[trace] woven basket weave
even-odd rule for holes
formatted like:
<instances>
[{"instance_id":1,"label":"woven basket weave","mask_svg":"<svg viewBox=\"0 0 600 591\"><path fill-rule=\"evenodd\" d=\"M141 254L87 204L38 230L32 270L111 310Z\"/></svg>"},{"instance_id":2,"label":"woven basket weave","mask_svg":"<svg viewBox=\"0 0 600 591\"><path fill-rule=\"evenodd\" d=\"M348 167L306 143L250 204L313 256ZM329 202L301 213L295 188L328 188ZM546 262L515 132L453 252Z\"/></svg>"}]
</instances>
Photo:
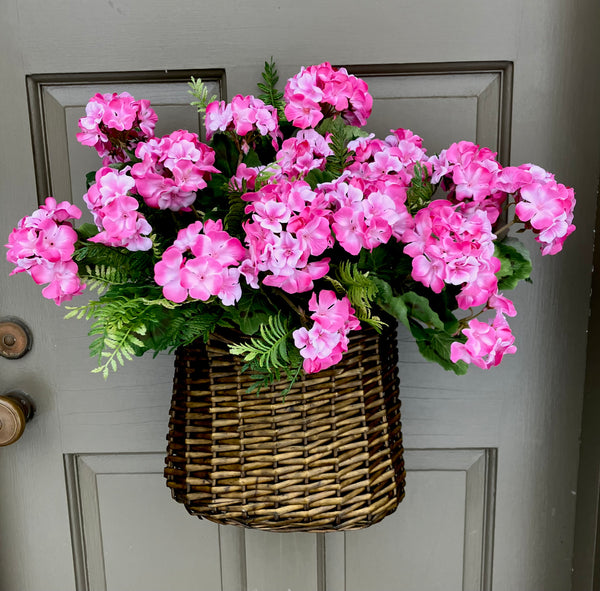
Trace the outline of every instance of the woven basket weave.
<instances>
[{"instance_id":1,"label":"woven basket weave","mask_svg":"<svg viewBox=\"0 0 600 591\"><path fill-rule=\"evenodd\" d=\"M304 531L315 532L360 529L378 522L396 509L404 494L404 472L395 329L380 335L368 329L353 333L348 351L336 366L313 375L302 374L283 400L281 394L287 386L286 382L275 383L270 392L246 393L253 377L248 373L240 373L244 362L227 351L227 335L212 338L208 343L179 348L177 353L165 475L174 498L185 505L190 513L221 524L232 524L272 531Z\"/></svg>"}]
</instances>

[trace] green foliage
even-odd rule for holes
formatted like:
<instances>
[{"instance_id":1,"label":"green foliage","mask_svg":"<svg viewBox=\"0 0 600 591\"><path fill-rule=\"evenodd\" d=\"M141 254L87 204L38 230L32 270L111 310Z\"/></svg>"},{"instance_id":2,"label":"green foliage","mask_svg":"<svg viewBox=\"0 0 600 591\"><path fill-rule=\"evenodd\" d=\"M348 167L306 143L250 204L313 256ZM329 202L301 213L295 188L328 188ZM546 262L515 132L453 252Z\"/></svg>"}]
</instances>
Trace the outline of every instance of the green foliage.
<instances>
[{"instance_id":1,"label":"green foliage","mask_svg":"<svg viewBox=\"0 0 600 591\"><path fill-rule=\"evenodd\" d=\"M244 369L250 369L253 375L254 383L248 388L248 392L256 391L258 396L263 388L268 387L276 381L287 379L289 383L286 388L281 394L284 399L299 375L302 367L302 357L291 341L292 330L288 328L287 320L279 314L275 316L269 316L267 321L259 326L259 336L253 337L246 342L235 345L230 345L229 349L232 354L241 356L247 363Z\"/></svg>"},{"instance_id":2,"label":"green foliage","mask_svg":"<svg viewBox=\"0 0 600 591\"><path fill-rule=\"evenodd\" d=\"M87 172L85 176L86 182L86 189L89 190L91 186L95 183L95 176L97 171L93 171Z\"/></svg>"},{"instance_id":3,"label":"green foliage","mask_svg":"<svg viewBox=\"0 0 600 591\"><path fill-rule=\"evenodd\" d=\"M347 143L352 137L356 128L345 124L341 117L333 119L324 119L319 126L319 133L331 133L331 140L330 147L334 154L327 158L326 170L331 173L336 177L341 175L350 162L351 154L347 147Z\"/></svg>"},{"instance_id":4,"label":"green foliage","mask_svg":"<svg viewBox=\"0 0 600 591\"><path fill-rule=\"evenodd\" d=\"M395 295L391 285L385 281L377 278L376 283L378 291L377 302L386 312L404 324L411 332L415 339L420 352L426 359L437 363L445 369L450 370L459 375L466 373L468 365L462 361L453 364L450 358L450 347L453 342L465 342L465 337L457 334L459 325L458 320L442 305L443 313L439 314L433 309L431 301L413 291L407 292L401 295ZM441 300L450 296L440 296Z\"/></svg>"},{"instance_id":5,"label":"green foliage","mask_svg":"<svg viewBox=\"0 0 600 591\"><path fill-rule=\"evenodd\" d=\"M89 223L84 223L77 228L76 231L79 241L85 241L94 236L98 234L99 231L95 224ZM79 252L79 248L76 252L76 256ZM91 246L94 243L90 243Z\"/></svg>"},{"instance_id":6,"label":"green foliage","mask_svg":"<svg viewBox=\"0 0 600 591\"><path fill-rule=\"evenodd\" d=\"M225 231L232 235L237 236L241 235L242 229L242 223L244 219L244 214L247 203L241 199L242 192L238 191L230 191L228 195L228 200L229 208L223 219L223 224Z\"/></svg>"},{"instance_id":7,"label":"green foliage","mask_svg":"<svg viewBox=\"0 0 600 591\"><path fill-rule=\"evenodd\" d=\"M119 365L123 365L125 360L131 360L140 350L145 350L143 339L147 332L147 316L152 305L160 305L156 302L138 297L131 298L124 295L90 302L84 306L70 309L65 318L78 318L95 319L91 326L89 334L96 337L90 344L90 355L99 357L99 366L92 371L96 373L102 373L103 377L107 378L110 370L116 371Z\"/></svg>"},{"instance_id":8,"label":"green foliage","mask_svg":"<svg viewBox=\"0 0 600 591\"><path fill-rule=\"evenodd\" d=\"M311 189L315 190L318 184L330 182L336 178L335 174L331 172L326 170L322 171L318 169L313 169L302 179L310 185Z\"/></svg>"},{"instance_id":9,"label":"green foliage","mask_svg":"<svg viewBox=\"0 0 600 591\"><path fill-rule=\"evenodd\" d=\"M157 308L155 309L146 344L148 350L155 350L154 357L162 350L174 351L177 347L188 345L199 339L206 341L215 329L223 314L222 310L217 306L208 306L201 302L194 302L177 307L174 311Z\"/></svg>"},{"instance_id":10,"label":"green foliage","mask_svg":"<svg viewBox=\"0 0 600 591\"><path fill-rule=\"evenodd\" d=\"M189 103L193 106L197 108L198 112L202 114L204 119L207 105L219 98L215 95L209 96L208 90L202 80L191 77L191 82L187 82L190 88L187 92L197 99Z\"/></svg>"},{"instance_id":11,"label":"green foliage","mask_svg":"<svg viewBox=\"0 0 600 591\"><path fill-rule=\"evenodd\" d=\"M388 282L378 278L374 279L378 290L377 304L387 313L398 320L408 328L410 328L408 316L408 307L402 296L395 296L391 286Z\"/></svg>"},{"instance_id":12,"label":"green foliage","mask_svg":"<svg viewBox=\"0 0 600 591\"><path fill-rule=\"evenodd\" d=\"M253 335L258 332L261 325L268 323L269 318L277 314L277 309L268 303L267 299L258 291L253 291L249 293L244 294L234 307L226 307L227 315L234 324L246 335Z\"/></svg>"},{"instance_id":13,"label":"green foliage","mask_svg":"<svg viewBox=\"0 0 600 591\"><path fill-rule=\"evenodd\" d=\"M450 350L453 342L461 341L461 339L456 338L441 330L437 330L433 328L425 328L414 322L410 322L410 330L416 341L419 351L426 360L436 362L446 370L452 371L458 375L463 375L467 373L468 366L464 361L460 360L454 364L450 358Z\"/></svg>"},{"instance_id":14,"label":"green foliage","mask_svg":"<svg viewBox=\"0 0 600 591\"><path fill-rule=\"evenodd\" d=\"M165 299L158 288L148 288L145 294L140 294L140 290L129 286L112 285L109 290L98 299L80 307L69 307L65 318L94 319L88 334L95 337L89 345L90 355L98 357L100 365L93 370L107 378L110 371L116 371L123 363L152 349L156 353L167 349L172 350L179 346L188 344L199 338L206 338L214 329L221 315L219 309L202 304L180 305Z\"/></svg>"},{"instance_id":15,"label":"green foliage","mask_svg":"<svg viewBox=\"0 0 600 591\"><path fill-rule=\"evenodd\" d=\"M408 288L411 281L407 281L410 276L412 268L412 258L403 252L404 244L391 239L385 246L385 248L375 248L370 252L363 249L359 255L359 267L363 270L368 271L373 275L395 285L397 289Z\"/></svg>"},{"instance_id":16,"label":"green foliage","mask_svg":"<svg viewBox=\"0 0 600 591\"><path fill-rule=\"evenodd\" d=\"M115 284L119 285L129 283L152 283L154 262L152 252L132 252L122 248L116 248L90 242L86 242L76 250L72 259L77 263L81 279L93 289L105 288ZM89 227L84 230L89 231Z\"/></svg>"},{"instance_id":17,"label":"green foliage","mask_svg":"<svg viewBox=\"0 0 600 591\"><path fill-rule=\"evenodd\" d=\"M279 81L279 75L273 58L268 62L265 61L262 76L264 83L259 82L257 85L261 93L257 98L261 99L264 103L272 106L277 109L280 118L284 118L284 106L285 108L284 94L276 88Z\"/></svg>"},{"instance_id":18,"label":"green foliage","mask_svg":"<svg viewBox=\"0 0 600 591\"><path fill-rule=\"evenodd\" d=\"M386 324L378 317L372 315L372 305L378 294L378 287L376 282L366 273L360 271L357 264L349 261L344 261L338 267L335 279L327 277L330 282L338 294L346 295L354 308L358 319L372 326L379 331Z\"/></svg>"},{"instance_id":19,"label":"green foliage","mask_svg":"<svg viewBox=\"0 0 600 591\"><path fill-rule=\"evenodd\" d=\"M430 201L437 187L431 183L426 169L420 163L416 163L414 167L414 175L407 193L407 210L413 215L419 210L426 206Z\"/></svg>"},{"instance_id":20,"label":"green foliage","mask_svg":"<svg viewBox=\"0 0 600 591\"><path fill-rule=\"evenodd\" d=\"M216 133L212 139L212 146L215 152L215 162L214 166L228 179L236 173L239 154L238 148L235 143L227 134L221 133Z\"/></svg>"},{"instance_id":21,"label":"green foliage","mask_svg":"<svg viewBox=\"0 0 600 591\"><path fill-rule=\"evenodd\" d=\"M241 356L247 362L251 363L256 362L260 368L267 370L284 368L289 364L290 360L288 349L291 332L286 319L279 314L268 317L268 322L259 326L259 337L253 337L246 342L236 345L230 345L229 349L232 354Z\"/></svg>"},{"instance_id":22,"label":"green foliage","mask_svg":"<svg viewBox=\"0 0 600 591\"><path fill-rule=\"evenodd\" d=\"M529 253L525 246L517 238L506 238L502 242L495 243L495 250L494 255L501 261L501 268L496 274L498 281L498 287L499 291L514 289L520 280L530 281L530 276L532 269L532 265Z\"/></svg>"}]
</instances>

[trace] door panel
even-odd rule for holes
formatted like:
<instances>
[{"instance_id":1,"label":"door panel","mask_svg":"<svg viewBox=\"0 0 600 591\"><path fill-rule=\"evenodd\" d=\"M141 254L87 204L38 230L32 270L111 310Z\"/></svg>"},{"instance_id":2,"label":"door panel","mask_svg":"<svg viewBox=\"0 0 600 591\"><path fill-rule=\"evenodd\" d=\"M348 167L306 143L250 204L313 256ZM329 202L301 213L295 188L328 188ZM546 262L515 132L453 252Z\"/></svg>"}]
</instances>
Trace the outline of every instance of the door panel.
<instances>
[{"instance_id":1,"label":"door panel","mask_svg":"<svg viewBox=\"0 0 600 591\"><path fill-rule=\"evenodd\" d=\"M28 277L8 277L8 264L0 259L0 314L23 317L34 331L32 352L17 362L0 359L0 390L19 387L34 397L39 411L18 444L0 451L0 589L30 591L191 589L214 590L429 590L562 591L569 588L576 476L596 182L598 177L599 83L588 74L600 66L598 58L579 44L556 45L556 39L586 39L600 10L592 0L574 6L567 0L511 0L505 3L431 0L403 5L384 0L354 5L340 2L218 3L207 9L186 0L175 3L110 0L105 4L67 0L3 0L0 39L1 70L0 123L4 142L0 143L0 236L7 236L14 224L48 194L81 204L84 173L100 164L95 154L75 142L76 123L88 98L96 92L129 90L135 97L151 99L159 115L160 134L178 127L198 129L198 115L189 107L185 81L190 74L207 76L219 96L254 92L264 59L276 58L283 82L303 65L329 60L365 77L376 100L370 129L384 136L391 127L408 127L423 137L430 153L457 139L472 139L497 150L504 164L533 161L555 172L560 180L577 188L576 232L560 256L549 261L534 253L535 282L514 292L519 316L513 323L519 354L491 372L476 370L459 379L423 361L409 335L400 331L400 368L407 471L407 496L396 513L368 530L343 534L272 534L218 526L192 518L170 499L161 477L172 375L172 357L138 358L106 381L91 371L85 323L61 319L65 311L44 300Z\"/></svg>"}]
</instances>

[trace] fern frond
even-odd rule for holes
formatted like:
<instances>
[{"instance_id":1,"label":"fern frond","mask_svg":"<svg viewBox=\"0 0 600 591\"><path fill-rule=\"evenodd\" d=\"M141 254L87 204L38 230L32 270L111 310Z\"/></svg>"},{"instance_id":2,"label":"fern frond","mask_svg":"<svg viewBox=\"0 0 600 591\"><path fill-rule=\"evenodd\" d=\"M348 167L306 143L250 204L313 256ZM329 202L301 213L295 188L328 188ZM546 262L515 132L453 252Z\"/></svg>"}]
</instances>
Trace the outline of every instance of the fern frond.
<instances>
[{"instance_id":1,"label":"fern frond","mask_svg":"<svg viewBox=\"0 0 600 591\"><path fill-rule=\"evenodd\" d=\"M269 317L268 323L262 324L259 330L260 337L254 337L245 343L234 345L230 345L229 349L232 354L241 356L245 361L251 363L255 361L259 367L269 371L286 367L290 360L288 350L288 341L292 332L287 325L287 320L279 315L273 317Z\"/></svg>"},{"instance_id":2,"label":"fern frond","mask_svg":"<svg viewBox=\"0 0 600 591\"><path fill-rule=\"evenodd\" d=\"M369 273L360 271L357 264L349 261L344 261L339 266L337 270L337 279L326 277L339 295L346 294L355 310L356 317L361 321L372 326L377 330L380 330L386 325L379 317L372 314L372 305L378 294L378 289L376 281L369 277Z\"/></svg>"},{"instance_id":3,"label":"fern frond","mask_svg":"<svg viewBox=\"0 0 600 591\"><path fill-rule=\"evenodd\" d=\"M320 125L318 130L322 133L331 133L331 138L330 147L334 154L327 157L327 161L326 170L337 176L341 175L350 162L351 156L347 146L352 127L345 124L340 116L335 119L325 119Z\"/></svg>"},{"instance_id":4,"label":"fern frond","mask_svg":"<svg viewBox=\"0 0 600 591\"><path fill-rule=\"evenodd\" d=\"M128 282L143 282L144 278L152 280L153 276L154 261L152 251L130 251L124 248L109 247L101 244L86 242L75 251L73 259L78 265L80 276L86 280L97 281L107 284L122 284Z\"/></svg>"},{"instance_id":5,"label":"fern frond","mask_svg":"<svg viewBox=\"0 0 600 591\"><path fill-rule=\"evenodd\" d=\"M359 270L356 264L349 261L344 261L338 266L337 275L339 281L343 286L352 305L358 310L365 312L371 308L371 304L376 297L378 292L376 283L369 276L368 272L365 273Z\"/></svg>"},{"instance_id":6,"label":"fern frond","mask_svg":"<svg viewBox=\"0 0 600 591\"><path fill-rule=\"evenodd\" d=\"M85 266L85 272L79 272L80 277L85 281L87 288L91 291L95 291L100 295L106 291L110 285L122 285L128 283L129 279L128 275L119 269L101 264L103 265Z\"/></svg>"},{"instance_id":7,"label":"fern frond","mask_svg":"<svg viewBox=\"0 0 600 591\"><path fill-rule=\"evenodd\" d=\"M411 214L415 214L419 210L428 205L437 187L431 183L427 170L424 166L419 163L415 163L414 170L414 174L407 192L407 208Z\"/></svg>"},{"instance_id":8,"label":"fern frond","mask_svg":"<svg viewBox=\"0 0 600 591\"><path fill-rule=\"evenodd\" d=\"M258 83L257 86L263 92L257 96L263 101L263 102L276 108L282 117L285 105L284 96L282 92L277 89L277 84L279 80L278 72L273 58L271 58L270 62L265 62L262 77L265 83Z\"/></svg>"},{"instance_id":9,"label":"fern frond","mask_svg":"<svg viewBox=\"0 0 600 591\"><path fill-rule=\"evenodd\" d=\"M83 306L70 308L65 318L94 319L88 334L95 337L90 344L90 355L99 358L99 366L93 371L101 374L106 378L110 370L114 371L127 360L132 359L134 355L140 355L147 350L155 348L151 339L146 335L158 325L168 323L168 315L179 305L160 297L147 297L141 296L133 297L125 291L129 288L112 285L110 289L98 299Z\"/></svg>"},{"instance_id":10,"label":"fern frond","mask_svg":"<svg viewBox=\"0 0 600 591\"><path fill-rule=\"evenodd\" d=\"M246 203L241 198L242 192L238 191L231 191L228 193L229 209L224 218L224 228L230 235L237 235L241 233L243 219L244 219ZM243 187L245 190L245 182Z\"/></svg>"},{"instance_id":11,"label":"fern frond","mask_svg":"<svg viewBox=\"0 0 600 591\"><path fill-rule=\"evenodd\" d=\"M207 105L219 98L215 95L209 96L208 90L202 80L191 77L191 82L187 82L190 88L187 92L197 99L189 103L193 106L196 107L198 111L204 118Z\"/></svg>"}]
</instances>

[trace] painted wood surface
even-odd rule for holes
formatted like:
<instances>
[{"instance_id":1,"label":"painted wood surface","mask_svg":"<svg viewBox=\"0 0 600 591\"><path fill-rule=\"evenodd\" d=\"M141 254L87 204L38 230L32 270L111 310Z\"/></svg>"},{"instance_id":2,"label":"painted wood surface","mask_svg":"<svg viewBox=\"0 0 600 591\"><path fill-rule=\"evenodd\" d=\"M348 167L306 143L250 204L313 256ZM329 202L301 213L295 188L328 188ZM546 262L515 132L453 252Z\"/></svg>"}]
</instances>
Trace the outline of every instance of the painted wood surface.
<instances>
[{"instance_id":1,"label":"painted wood surface","mask_svg":"<svg viewBox=\"0 0 600 591\"><path fill-rule=\"evenodd\" d=\"M23 276L7 279L8 265L0 260L0 314L22 317L34 330L34 349L19 361L0 360L0 391L18 387L34 397L39 411L19 443L0 451L0 589L26 591L65 591L104 588L148 591L152 569L162 567L153 582L170 581L170 589L184 588L189 564L203 565L207 586L199 578L195 588L233 590L250 589L362 589L370 572L370 589L493 589L497 591L563 591L570 586L575 495L599 149L599 55L589 47L597 29L600 7L592 0L509 0L505 3L429 0L418 3L277 1L211 3L108 0L104 2L1 0L0 43L0 135L0 236L7 236L14 223L37 206L37 191L25 76L46 74L64 82L45 89L50 189L59 200L81 192L79 168L90 164L73 141L73 127L86 74L131 73L137 84L145 72L184 70L224 70L226 95L253 92L264 60L274 55L284 80L302 65L327 60L340 65L371 67L378 114L372 125L384 130L389 126L410 126L437 147L450 139L474 139L502 147L510 130L510 163L532 161L556 172L559 179L577 188L576 232L558 258L534 256L534 285L520 287L513 296L520 313L514 324L519 354L491 373L474 370L467 378L455 378L421 360L409 336L402 332L400 347L404 429L408 469L414 472L405 503L380 528L340 537L276 537L224 528L219 530L190 518L160 490L155 463L147 473L139 470L138 453L156 463L164 450L172 361L167 355L138 360L106 382L90 373L85 325L61 320L65 312L39 296L39 288ZM438 461L456 452L475 455L474 464L449 472ZM506 61L513 64L512 105L506 104L502 77L495 68ZM475 62L489 71L451 73L446 64ZM464 555L476 550L483 563L493 564L492 571L465 565ZM170 550L169 535L185 541L185 558ZM485 537L485 518L495 506L493 533ZM390 65L409 66L410 76L389 73ZM89 525L95 522L106 545L101 548ZM189 123L192 116L176 107L174 115ZM159 513L145 521L144 503ZM418 468L429 457L437 460L430 470ZM403 560L420 568L394 570ZM500 123L510 106L508 126Z\"/></svg>"}]
</instances>

